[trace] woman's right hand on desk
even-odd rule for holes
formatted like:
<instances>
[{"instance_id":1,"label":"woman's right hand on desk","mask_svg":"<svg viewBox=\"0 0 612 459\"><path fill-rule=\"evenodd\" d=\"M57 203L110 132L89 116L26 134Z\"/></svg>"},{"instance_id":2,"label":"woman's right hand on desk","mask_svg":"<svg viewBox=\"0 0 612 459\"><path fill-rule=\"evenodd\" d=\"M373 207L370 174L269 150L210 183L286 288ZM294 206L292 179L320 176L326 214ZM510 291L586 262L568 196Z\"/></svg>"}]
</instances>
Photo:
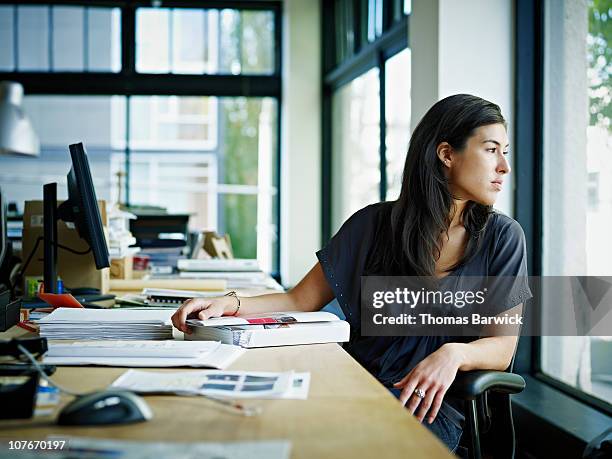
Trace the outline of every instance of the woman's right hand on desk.
<instances>
[{"instance_id":1,"label":"woman's right hand on desk","mask_svg":"<svg viewBox=\"0 0 612 459\"><path fill-rule=\"evenodd\" d=\"M172 317L172 323L177 329L187 334L192 333L189 327L186 323L186 319L196 319L205 320L209 318L222 316L234 313L236 309L236 298L231 296L221 296L223 297L205 298L195 298L188 300L179 307Z\"/></svg>"}]
</instances>

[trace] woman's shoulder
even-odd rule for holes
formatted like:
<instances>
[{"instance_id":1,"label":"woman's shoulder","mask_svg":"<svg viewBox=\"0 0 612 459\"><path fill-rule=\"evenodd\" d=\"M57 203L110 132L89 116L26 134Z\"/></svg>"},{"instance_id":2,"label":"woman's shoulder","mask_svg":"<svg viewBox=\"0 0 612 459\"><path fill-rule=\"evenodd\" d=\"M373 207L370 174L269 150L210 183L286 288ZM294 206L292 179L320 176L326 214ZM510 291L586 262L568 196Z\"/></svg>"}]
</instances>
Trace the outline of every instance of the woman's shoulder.
<instances>
[{"instance_id":1,"label":"woman's shoulder","mask_svg":"<svg viewBox=\"0 0 612 459\"><path fill-rule=\"evenodd\" d=\"M357 224L361 225L374 223L382 216L391 210L394 201L385 201L383 202L373 203L362 208L354 213L346 220L345 224L348 223Z\"/></svg>"},{"instance_id":2,"label":"woman's shoulder","mask_svg":"<svg viewBox=\"0 0 612 459\"><path fill-rule=\"evenodd\" d=\"M490 234L494 239L498 241L501 239L514 239L519 240L524 239L524 232L519 222L501 211L493 208L488 225L489 225L491 229Z\"/></svg>"}]
</instances>

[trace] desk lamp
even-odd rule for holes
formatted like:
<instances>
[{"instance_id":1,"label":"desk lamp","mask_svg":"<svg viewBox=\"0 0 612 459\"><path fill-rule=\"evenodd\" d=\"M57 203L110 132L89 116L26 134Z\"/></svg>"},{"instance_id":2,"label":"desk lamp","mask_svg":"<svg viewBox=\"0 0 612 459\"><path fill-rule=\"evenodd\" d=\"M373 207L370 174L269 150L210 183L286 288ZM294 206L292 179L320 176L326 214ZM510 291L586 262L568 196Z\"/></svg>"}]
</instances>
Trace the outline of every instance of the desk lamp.
<instances>
[{"instance_id":1,"label":"desk lamp","mask_svg":"<svg viewBox=\"0 0 612 459\"><path fill-rule=\"evenodd\" d=\"M23 111L22 104L24 92L23 87L20 83L8 81L2 81L0 84L0 154L38 155L40 151L40 146L38 137L34 131L28 118Z\"/></svg>"}]
</instances>

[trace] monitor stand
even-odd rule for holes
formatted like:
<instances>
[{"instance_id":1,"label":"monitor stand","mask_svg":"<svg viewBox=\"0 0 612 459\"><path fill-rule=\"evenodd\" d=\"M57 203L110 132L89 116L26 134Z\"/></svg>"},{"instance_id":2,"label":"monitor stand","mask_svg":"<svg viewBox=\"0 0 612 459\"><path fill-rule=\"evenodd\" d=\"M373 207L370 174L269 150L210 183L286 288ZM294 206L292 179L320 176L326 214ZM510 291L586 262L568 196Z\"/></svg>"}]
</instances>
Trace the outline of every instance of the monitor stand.
<instances>
[{"instance_id":1,"label":"monitor stand","mask_svg":"<svg viewBox=\"0 0 612 459\"><path fill-rule=\"evenodd\" d=\"M44 228L43 237L44 250L43 271L44 293L57 293L57 265L56 267L57 254L57 183L50 183L43 186L43 226Z\"/></svg>"}]
</instances>

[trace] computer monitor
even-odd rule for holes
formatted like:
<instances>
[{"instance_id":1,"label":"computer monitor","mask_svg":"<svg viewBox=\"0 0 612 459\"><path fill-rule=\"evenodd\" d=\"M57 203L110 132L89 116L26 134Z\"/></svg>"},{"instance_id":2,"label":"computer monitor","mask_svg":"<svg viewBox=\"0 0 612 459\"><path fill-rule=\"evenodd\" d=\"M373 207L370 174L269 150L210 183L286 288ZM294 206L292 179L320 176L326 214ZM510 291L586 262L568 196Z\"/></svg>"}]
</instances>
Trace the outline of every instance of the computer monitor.
<instances>
[{"instance_id":1,"label":"computer monitor","mask_svg":"<svg viewBox=\"0 0 612 459\"><path fill-rule=\"evenodd\" d=\"M45 293L56 293L57 285L57 273L56 269L57 251L57 220L60 219L66 222L73 222L80 237L88 243L91 249L97 269L102 269L110 266L108 247L104 234L102 222L86 152L82 143L69 145L72 166L67 176L68 199L57 208L57 184L53 183L44 185L44 282Z\"/></svg>"}]
</instances>

